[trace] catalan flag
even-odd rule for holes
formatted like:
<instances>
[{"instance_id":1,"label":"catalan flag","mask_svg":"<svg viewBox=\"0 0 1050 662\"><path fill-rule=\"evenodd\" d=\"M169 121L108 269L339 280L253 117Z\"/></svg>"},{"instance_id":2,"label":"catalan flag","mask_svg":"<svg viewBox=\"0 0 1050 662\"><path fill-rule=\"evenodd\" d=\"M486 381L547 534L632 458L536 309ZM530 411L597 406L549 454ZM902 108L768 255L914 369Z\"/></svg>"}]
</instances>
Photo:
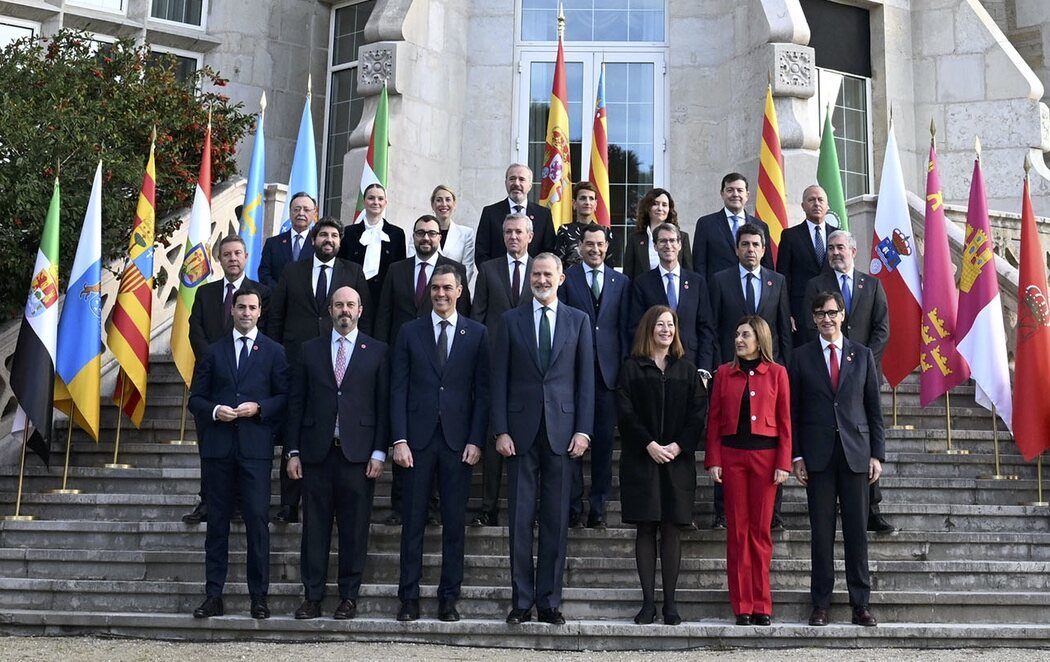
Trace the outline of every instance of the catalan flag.
<instances>
[{"instance_id":1,"label":"catalan flag","mask_svg":"<svg viewBox=\"0 0 1050 662\"><path fill-rule=\"evenodd\" d=\"M97 166L72 270L70 274L58 329L54 407L65 413L98 443L99 437L101 395L102 319L101 279L102 185L102 161Z\"/></svg>"},{"instance_id":2,"label":"catalan flag","mask_svg":"<svg viewBox=\"0 0 1050 662\"><path fill-rule=\"evenodd\" d=\"M603 64L600 74L597 88L592 136L589 179L597 190L597 203L595 211L595 219L599 224L607 227L611 227L608 143L607 114L605 100L605 84L604 79L605 69Z\"/></svg>"},{"instance_id":3,"label":"catalan flag","mask_svg":"<svg viewBox=\"0 0 1050 662\"><path fill-rule=\"evenodd\" d=\"M247 254L245 272L248 278L258 281L258 270L263 244L263 227L265 211L265 157L264 134L264 118L266 103L265 93L263 92L260 103L261 108L257 118L256 129L245 195L240 218L239 235L245 243ZM291 190L288 195L295 194Z\"/></svg>"},{"instance_id":4,"label":"catalan flag","mask_svg":"<svg viewBox=\"0 0 1050 662\"><path fill-rule=\"evenodd\" d=\"M137 427L141 426L145 408L151 332L151 311L153 296L154 262L155 190L156 175L154 151L156 145L152 142L137 207L134 224L129 242L129 258L121 278L116 302L110 320L107 335L107 345L114 355L120 367L113 399Z\"/></svg>"},{"instance_id":5,"label":"catalan flag","mask_svg":"<svg viewBox=\"0 0 1050 662\"><path fill-rule=\"evenodd\" d=\"M364 191L370 186L377 183L385 188L388 180L389 119L387 86L385 82L379 97L361 178L360 187L355 212L355 223L364 220Z\"/></svg>"},{"instance_id":6,"label":"catalan flag","mask_svg":"<svg viewBox=\"0 0 1050 662\"><path fill-rule=\"evenodd\" d=\"M788 227L788 221L786 199L786 189L778 123L770 85L768 86L762 130L756 206L756 216L768 224L772 247L774 260L782 231Z\"/></svg>"},{"instance_id":7,"label":"catalan flag","mask_svg":"<svg viewBox=\"0 0 1050 662\"><path fill-rule=\"evenodd\" d=\"M568 97L566 79L563 40L562 36L564 20L559 17L559 31L558 46L547 125L546 142L541 178L540 203L550 209L554 228L573 222L571 164L569 135Z\"/></svg>"},{"instance_id":8,"label":"catalan flag","mask_svg":"<svg viewBox=\"0 0 1050 662\"><path fill-rule=\"evenodd\" d=\"M198 287L207 282L212 272L208 247L211 234L211 128L210 120L206 130L198 181L193 201L182 266L179 275L179 287L171 333L171 348L174 361L187 387L191 385L195 364L195 357L189 340L189 319Z\"/></svg>"}]
</instances>

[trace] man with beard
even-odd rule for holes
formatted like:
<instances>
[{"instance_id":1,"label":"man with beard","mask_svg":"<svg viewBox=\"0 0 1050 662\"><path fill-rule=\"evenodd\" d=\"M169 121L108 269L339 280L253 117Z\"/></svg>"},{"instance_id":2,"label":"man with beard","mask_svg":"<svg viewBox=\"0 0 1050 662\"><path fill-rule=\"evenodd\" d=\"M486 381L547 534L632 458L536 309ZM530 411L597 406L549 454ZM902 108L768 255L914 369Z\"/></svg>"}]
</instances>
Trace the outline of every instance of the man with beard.
<instances>
[{"instance_id":1,"label":"man with beard","mask_svg":"<svg viewBox=\"0 0 1050 662\"><path fill-rule=\"evenodd\" d=\"M555 242L555 233L550 210L527 200L533 184L533 173L529 167L521 164L513 164L508 167L505 177L505 186L508 197L484 208L479 221L475 246L475 263L480 264L488 260L502 256L505 249L503 241L503 223L508 215L524 216L530 219L533 235L527 247L528 255L533 256L539 253L553 251Z\"/></svg>"}]
</instances>

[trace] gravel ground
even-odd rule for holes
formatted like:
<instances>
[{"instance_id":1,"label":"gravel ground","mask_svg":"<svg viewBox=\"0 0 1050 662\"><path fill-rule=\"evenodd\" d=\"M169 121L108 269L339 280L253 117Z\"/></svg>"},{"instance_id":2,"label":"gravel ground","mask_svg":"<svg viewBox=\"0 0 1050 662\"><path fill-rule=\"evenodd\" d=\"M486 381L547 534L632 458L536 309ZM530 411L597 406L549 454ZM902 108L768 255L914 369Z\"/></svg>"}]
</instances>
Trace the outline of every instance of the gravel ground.
<instances>
[{"instance_id":1,"label":"gravel ground","mask_svg":"<svg viewBox=\"0 0 1050 662\"><path fill-rule=\"evenodd\" d=\"M649 660L663 662L686 662L713 660L728 662L749 662L763 658L776 657L778 662L808 662L839 660L847 653L841 650L810 649L665 652L555 653L501 649L464 648L406 644L398 644L395 653L389 644L325 643L312 644L232 643L180 643L140 640L120 640L85 637L20 638L0 638L0 661L37 662L62 660L68 662L148 662L202 660L238 660L276 662L299 662L305 659L318 662L368 661L385 662L395 658L399 662L422 660L480 661L491 662L536 662L543 660L602 662L623 662L633 660ZM1050 651L1002 649L913 650L906 649L872 649L848 651L849 662L955 662L960 660L986 662L1047 659Z\"/></svg>"}]
</instances>

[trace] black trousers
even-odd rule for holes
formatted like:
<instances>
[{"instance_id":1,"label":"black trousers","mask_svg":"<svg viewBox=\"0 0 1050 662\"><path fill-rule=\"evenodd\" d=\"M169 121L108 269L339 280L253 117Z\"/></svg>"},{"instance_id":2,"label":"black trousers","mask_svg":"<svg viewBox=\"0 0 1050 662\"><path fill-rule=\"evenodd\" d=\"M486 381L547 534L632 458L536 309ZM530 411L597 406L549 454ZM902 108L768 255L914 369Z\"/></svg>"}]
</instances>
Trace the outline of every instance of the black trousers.
<instances>
[{"instance_id":1,"label":"black trousers","mask_svg":"<svg viewBox=\"0 0 1050 662\"><path fill-rule=\"evenodd\" d=\"M588 499L591 518L604 518L607 499L611 485L614 432L616 417L615 390L607 388L596 364L595 401L595 418L590 449L591 484ZM571 512L578 515L583 513L584 478L583 458L573 461L574 465L571 501Z\"/></svg>"},{"instance_id":2,"label":"black trousers","mask_svg":"<svg viewBox=\"0 0 1050 662\"><path fill-rule=\"evenodd\" d=\"M481 512L495 515L498 511L498 505L504 466L504 457L497 452L494 438L491 435L486 439L482 454L482 499Z\"/></svg>"}]
</instances>

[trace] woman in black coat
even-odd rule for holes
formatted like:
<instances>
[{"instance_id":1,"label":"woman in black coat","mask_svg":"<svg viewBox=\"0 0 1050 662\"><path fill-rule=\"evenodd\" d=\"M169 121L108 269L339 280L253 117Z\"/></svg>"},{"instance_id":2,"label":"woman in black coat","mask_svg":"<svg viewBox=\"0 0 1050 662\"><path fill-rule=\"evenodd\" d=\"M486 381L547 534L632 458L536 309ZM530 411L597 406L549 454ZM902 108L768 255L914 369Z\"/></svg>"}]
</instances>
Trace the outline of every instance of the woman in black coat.
<instances>
[{"instance_id":1,"label":"woman in black coat","mask_svg":"<svg viewBox=\"0 0 1050 662\"><path fill-rule=\"evenodd\" d=\"M385 188L381 184L373 183L366 188L364 195L364 220L345 227L338 256L362 266L367 280L373 305L379 302L383 283L389 266L395 262L405 259L407 255L406 233L401 228L386 221L384 217L387 201Z\"/></svg>"},{"instance_id":2,"label":"woman in black coat","mask_svg":"<svg viewBox=\"0 0 1050 662\"><path fill-rule=\"evenodd\" d=\"M696 481L695 451L704 433L707 410L707 394L694 365L686 359L677 328L677 315L667 306L653 306L643 316L637 329L631 353L621 371L617 396L621 442L620 479L623 522L637 524L636 557L644 603L635 618L637 624L651 624L655 616L655 577L657 537L659 531L663 587L663 620L668 626L681 623L675 600L675 593L681 558L680 528L692 523Z\"/></svg>"},{"instance_id":3,"label":"woman in black coat","mask_svg":"<svg viewBox=\"0 0 1050 662\"><path fill-rule=\"evenodd\" d=\"M681 251L678 259L684 270L692 270L693 264L688 232L681 231L674 202L669 191L661 188L654 188L645 194L636 206L635 229L628 234L625 241L622 271L632 280L658 266L659 260L652 238L652 230L664 223L670 223L680 228Z\"/></svg>"}]
</instances>

